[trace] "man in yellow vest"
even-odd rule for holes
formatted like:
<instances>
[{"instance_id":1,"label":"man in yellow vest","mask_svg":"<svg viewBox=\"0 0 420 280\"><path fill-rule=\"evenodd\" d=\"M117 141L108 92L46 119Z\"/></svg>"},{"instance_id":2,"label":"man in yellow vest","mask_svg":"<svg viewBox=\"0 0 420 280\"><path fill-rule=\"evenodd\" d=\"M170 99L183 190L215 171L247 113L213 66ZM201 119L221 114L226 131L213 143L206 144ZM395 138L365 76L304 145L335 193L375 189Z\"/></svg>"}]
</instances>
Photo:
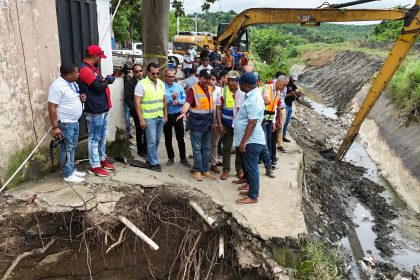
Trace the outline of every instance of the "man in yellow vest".
<instances>
[{"instance_id":1,"label":"man in yellow vest","mask_svg":"<svg viewBox=\"0 0 420 280\"><path fill-rule=\"evenodd\" d=\"M212 93L214 89L208 85L211 78L211 70L204 69L199 72L199 82L191 87L187 93L186 101L182 109L181 114L177 119L178 120L187 118L185 117L188 112L187 125L189 128L194 160L194 165L192 169L193 173L193 178L198 181L202 181L203 180L202 176L206 177L211 180L213 180L217 178L209 172L209 165L211 150L211 133L214 128L213 123L213 113L214 107Z\"/></svg>"},{"instance_id":2,"label":"man in yellow vest","mask_svg":"<svg viewBox=\"0 0 420 280\"><path fill-rule=\"evenodd\" d=\"M147 161L149 169L154 171L161 172L161 167L159 163L157 152L162 131L164 125L167 121L167 106L164 83L158 78L159 74L159 69L156 63L150 63L147 67L147 77L137 83L135 90L135 98L134 96L135 109L139 118L140 126L146 131L147 151Z\"/></svg>"},{"instance_id":3,"label":"man in yellow vest","mask_svg":"<svg viewBox=\"0 0 420 280\"><path fill-rule=\"evenodd\" d=\"M240 106L244 99L245 94L239 89L239 84L235 79L239 78L240 76L238 72L233 70L227 73L227 85L222 90L221 105L217 107L217 115L219 132L222 139L223 149L222 153L223 157L222 159L223 169L222 175L220 177L221 180L226 180L229 175L230 169L231 151L233 142L234 130L233 124L234 118ZM235 168L239 179L241 179L243 175L241 158L239 153L237 150L235 161Z\"/></svg>"}]
</instances>

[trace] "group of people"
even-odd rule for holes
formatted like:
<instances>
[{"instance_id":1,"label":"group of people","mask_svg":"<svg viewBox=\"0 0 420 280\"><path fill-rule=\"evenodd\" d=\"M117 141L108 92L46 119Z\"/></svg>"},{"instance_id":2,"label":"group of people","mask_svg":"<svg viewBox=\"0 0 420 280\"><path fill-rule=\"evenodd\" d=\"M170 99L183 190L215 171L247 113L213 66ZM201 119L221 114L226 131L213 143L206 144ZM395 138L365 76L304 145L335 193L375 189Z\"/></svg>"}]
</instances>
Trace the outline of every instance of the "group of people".
<instances>
[{"instance_id":1,"label":"group of people","mask_svg":"<svg viewBox=\"0 0 420 280\"><path fill-rule=\"evenodd\" d=\"M52 84L49 89L48 100L48 108L52 131L54 138L60 140L60 150L59 155L64 177L64 181L74 183L79 183L84 181L85 172L77 171L74 166L74 158L79 136L79 119L84 111L86 117L88 130L88 154L90 166L88 173L99 176L109 176L109 171L114 170L114 166L108 159L106 152L106 143L108 111L112 108L109 85L115 81L115 78L111 75L103 77L99 68L101 60L107 57L98 45L92 45L87 48L85 57L79 67L71 63L63 63L60 68L60 75Z\"/></svg>"},{"instance_id":2,"label":"group of people","mask_svg":"<svg viewBox=\"0 0 420 280\"><path fill-rule=\"evenodd\" d=\"M218 45L214 46L214 50L210 51L208 45L204 45L202 50L198 56L193 44L189 49L185 49L185 53L182 67L185 78L188 78L191 74L192 69L196 68L198 73L203 69L213 70L220 75L220 71L224 70L227 72L233 70L242 71L243 66L248 65L248 59L245 53L241 54L236 47L232 47L226 50L222 53Z\"/></svg>"},{"instance_id":3,"label":"group of people","mask_svg":"<svg viewBox=\"0 0 420 280\"><path fill-rule=\"evenodd\" d=\"M159 79L160 69L156 63L148 63L145 74L141 65L135 63L132 67L132 77L126 77L124 84L124 100L135 123L137 151L138 156L146 158L146 165L150 170L162 172L158 150L162 132L164 133L165 145L168 159L165 165L169 166L175 164L175 152L172 145L173 131L178 145L180 163L189 168L193 179L199 181L206 179L214 180L220 174L220 180L228 180L231 169L231 155L235 154L235 169L238 180L233 182L243 185L239 188L242 198L236 201L240 204L254 204L258 202L259 190L259 163L263 163L267 177L274 178L273 170L277 163L276 150L286 152L281 142L289 141L286 137L287 124L290 120L292 101L300 95L294 83L297 79L297 75L293 74L289 77L280 71L273 80L264 85L260 84L259 76L249 64L242 65L240 72L228 67L219 71L208 67L209 58L220 60L209 52L201 57L200 71L195 65L188 71L188 75L182 84L175 81L175 71L171 69L164 69L163 80ZM108 84L114 82L114 77L110 76L103 77L97 67L102 59L106 57L98 46L89 46L84 60L79 69L74 64L63 64L60 69L61 75L50 87L49 96L49 111L54 137L63 140L60 147L60 161L63 168L65 181L77 183L83 181L84 173L74 169L74 150L77 144L78 134L78 120L82 113L82 101L88 124L88 149L90 166L89 173L100 176L108 176L113 166L107 159L105 147L107 128L107 114L111 106ZM184 135L185 131L189 131L193 155L192 166L187 159ZM222 161L219 161L220 144Z\"/></svg>"}]
</instances>

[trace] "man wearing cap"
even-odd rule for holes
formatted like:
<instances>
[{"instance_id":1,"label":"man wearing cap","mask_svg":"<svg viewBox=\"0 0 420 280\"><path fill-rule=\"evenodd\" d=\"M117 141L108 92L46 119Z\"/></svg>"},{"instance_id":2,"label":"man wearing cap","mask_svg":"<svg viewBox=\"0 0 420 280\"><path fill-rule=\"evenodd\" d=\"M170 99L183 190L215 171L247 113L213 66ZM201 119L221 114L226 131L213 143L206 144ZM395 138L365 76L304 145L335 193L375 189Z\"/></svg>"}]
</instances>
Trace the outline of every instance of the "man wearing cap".
<instances>
[{"instance_id":1,"label":"man wearing cap","mask_svg":"<svg viewBox=\"0 0 420 280\"><path fill-rule=\"evenodd\" d=\"M192 169L193 173L193 178L198 181L203 181L202 176L212 180L217 179L209 172L209 165L211 150L210 144L211 140L211 132L214 127L212 122L213 114L213 100L212 93L213 89L209 85L209 81L211 78L210 70L202 69L199 74L199 83L191 87L191 88L187 93L186 101L182 109L181 115L176 119L178 120L185 119L188 111L187 124L190 130L190 137L193 150L194 164Z\"/></svg>"},{"instance_id":2,"label":"man wearing cap","mask_svg":"<svg viewBox=\"0 0 420 280\"><path fill-rule=\"evenodd\" d=\"M172 130L174 129L179 150L179 155L181 160L180 163L190 168L190 165L186 158L186 154L184 138L184 125L182 120L177 120L182 108L185 103L186 97L184 90L180 84L174 81L175 77L175 71L172 69L166 69L164 76L165 92L166 96L168 112L168 120L164 127L165 145L168 157L168 161L165 165L170 166L174 164L174 156L175 158L174 150L172 144Z\"/></svg>"},{"instance_id":3,"label":"man wearing cap","mask_svg":"<svg viewBox=\"0 0 420 280\"><path fill-rule=\"evenodd\" d=\"M154 171L161 172L162 170L159 161L157 152L164 123L167 123L167 104L165 92L165 84L158 78L159 74L159 68L157 64L153 63L149 63L147 66L147 77L137 83L135 90L135 95L134 99L136 111L139 118L140 125L146 131L147 151L147 160L148 168Z\"/></svg>"},{"instance_id":4,"label":"man wearing cap","mask_svg":"<svg viewBox=\"0 0 420 280\"><path fill-rule=\"evenodd\" d=\"M240 89L245 93L245 98L234 121L234 138L233 142L234 146L238 147L242 157L242 162L245 175L248 181L248 190L244 189L239 194L245 198L236 200L236 203L243 205L250 205L258 203L259 191L259 177L258 158L266 143L263 130L261 124L264 118L264 112L265 106L260 91L257 86L255 76L251 73L244 73L239 80Z\"/></svg>"},{"instance_id":5,"label":"man wearing cap","mask_svg":"<svg viewBox=\"0 0 420 280\"><path fill-rule=\"evenodd\" d=\"M283 138L283 142L290 142L290 140L286 138L286 136L288 125L290 121L292 114L293 101L295 101L300 95L300 93L295 83L298 79L298 74L294 72L290 77L289 83L287 86L287 93L285 98L286 112L286 118L284 122L282 137Z\"/></svg>"},{"instance_id":6,"label":"man wearing cap","mask_svg":"<svg viewBox=\"0 0 420 280\"><path fill-rule=\"evenodd\" d=\"M108 170L114 170L113 165L108 161L106 153L106 146L107 124L108 111L112 107L110 95L110 90L108 85L113 83L115 79L113 76L109 75L104 78L98 68L102 59L106 58L102 49L96 45L92 45L87 48L85 57L79 68L79 83L81 92L86 93L87 98L85 105L86 118L88 127L88 151L90 166L89 173L99 176L109 176Z\"/></svg>"},{"instance_id":7,"label":"man wearing cap","mask_svg":"<svg viewBox=\"0 0 420 280\"><path fill-rule=\"evenodd\" d=\"M233 70L227 73L227 85L222 90L220 106L217 106L217 114L219 134L222 139L223 148L222 152L223 158L222 156L223 171L220 177L221 180L226 180L229 175L230 169L231 151L233 142L234 130L234 126L233 126L235 117L244 99L245 94L239 89L239 85L237 80L239 77L239 73ZM235 161L235 169L237 173L237 177L241 179L243 175L241 158L239 153L237 150Z\"/></svg>"}]
</instances>

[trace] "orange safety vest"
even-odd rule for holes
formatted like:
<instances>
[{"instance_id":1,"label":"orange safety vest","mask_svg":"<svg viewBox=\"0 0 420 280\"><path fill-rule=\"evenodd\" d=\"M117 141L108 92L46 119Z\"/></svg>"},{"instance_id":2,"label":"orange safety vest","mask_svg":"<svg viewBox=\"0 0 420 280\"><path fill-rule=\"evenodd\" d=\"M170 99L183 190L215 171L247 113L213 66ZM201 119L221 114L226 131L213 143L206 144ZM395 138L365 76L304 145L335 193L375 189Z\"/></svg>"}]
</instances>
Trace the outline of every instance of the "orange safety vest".
<instances>
[{"instance_id":1,"label":"orange safety vest","mask_svg":"<svg viewBox=\"0 0 420 280\"><path fill-rule=\"evenodd\" d=\"M277 94L277 91L273 90L275 85L270 84L263 86L262 93L264 97L264 92L267 90L269 90L270 102L267 106L266 104L265 112L264 112L266 121L267 120L272 120L274 116L276 109L278 103L280 98L280 94Z\"/></svg>"},{"instance_id":2,"label":"orange safety vest","mask_svg":"<svg viewBox=\"0 0 420 280\"><path fill-rule=\"evenodd\" d=\"M200 114L206 114L213 113L214 106L213 101L212 95L213 89L212 87L208 87L209 93L209 99L202 88L197 84L195 84L195 85L191 87L194 93L195 102L195 106L189 110L191 111L189 112Z\"/></svg>"}]
</instances>

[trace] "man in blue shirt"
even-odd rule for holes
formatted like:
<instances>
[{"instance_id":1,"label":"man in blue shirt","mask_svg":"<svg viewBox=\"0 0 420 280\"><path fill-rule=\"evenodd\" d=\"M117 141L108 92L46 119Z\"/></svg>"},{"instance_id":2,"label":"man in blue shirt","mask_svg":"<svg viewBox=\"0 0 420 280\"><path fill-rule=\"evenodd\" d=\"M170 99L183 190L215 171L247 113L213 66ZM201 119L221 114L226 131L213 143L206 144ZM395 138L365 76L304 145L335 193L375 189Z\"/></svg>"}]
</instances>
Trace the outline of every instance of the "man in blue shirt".
<instances>
[{"instance_id":1,"label":"man in blue shirt","mask_svg":"<svg viewBox=\"0 0 420 280\"><path fill-rule=\"evenodd\" d=\"M167 69L165 72L164 77L166 100L167 100L168 120L164 127L165 145L168 156L167 166L173 165L175 156L172 144L172 128L174 128L179 150L181 161L182 164L189 167L190 165L186 157L185 145L184 138L184 127L182 119L177 121L177 119L181 112L182 107L184 104L186 99L186 95L182 86L174 81L175 73L173 69Z\"/></svg>"},{"instance_id":2,"label":"man in blue shirt","mask_svg":"<svg viewBox=\"0 0 420 280\"><path fill-rule=\"evenodd\" d=\"M241 71L241 68L240 59L242 55L239 51L238 53L238 50L235 46L234 51L232 55L234 58L234 70Z\"/></svg>"},{"instance_id":3,"label":"man in blue shirt","mask_svg":"<svg viewBox=\"0 0 420 280\"><path fill-rule=\"evenodd\" d=\"M239 79L239 84L240 88L245 94L245 98L236 116L234 123L234 139L233 143L235 147L239 147L239 151L242 156L242 163L245 176L248 181L248 185L243 187L239 194L245 198L236 200L236 203L244 205L250 205L258 203L259 191L259 171L258 164L259 156L266 144L264 133L261 124L264 118L265 105L259 89L256 84L256 79L253 73L244 73Z\"/></svg>"}]
</instances>

